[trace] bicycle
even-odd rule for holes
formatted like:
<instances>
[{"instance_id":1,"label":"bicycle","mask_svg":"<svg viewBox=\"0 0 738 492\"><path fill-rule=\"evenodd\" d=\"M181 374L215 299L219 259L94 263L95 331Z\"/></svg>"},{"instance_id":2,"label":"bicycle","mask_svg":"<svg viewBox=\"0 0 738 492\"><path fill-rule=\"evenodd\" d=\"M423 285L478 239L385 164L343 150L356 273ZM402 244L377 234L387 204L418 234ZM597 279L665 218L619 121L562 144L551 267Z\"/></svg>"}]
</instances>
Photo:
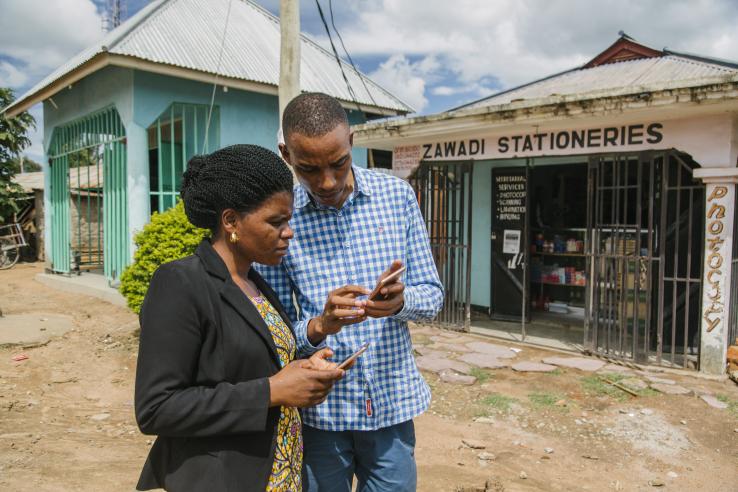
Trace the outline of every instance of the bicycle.
<instances>
[{"instance_id":1,"label":"bicycle","mask_svg":"<svg viewBox=\"0 0 738 492\"><path fill-rule=\"evenodd\" d=\"M16 264L20 256L20 248L28 245L19 222L3 226L0 226L0 270L11 268Z\"/></svg>"}]
</instances>

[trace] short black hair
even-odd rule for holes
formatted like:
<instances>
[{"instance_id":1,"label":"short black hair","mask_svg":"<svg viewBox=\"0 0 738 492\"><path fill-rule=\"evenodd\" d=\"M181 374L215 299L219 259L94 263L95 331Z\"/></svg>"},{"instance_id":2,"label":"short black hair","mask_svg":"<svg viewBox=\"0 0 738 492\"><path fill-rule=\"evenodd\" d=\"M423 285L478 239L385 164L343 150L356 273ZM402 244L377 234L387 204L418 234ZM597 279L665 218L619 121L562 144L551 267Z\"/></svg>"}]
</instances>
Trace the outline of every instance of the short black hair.
<instances>
[{"instance_id":1,"label":"short black hair","mask_svg":"<svg viewBox=\"0 0 738 492\"><path fill-rule=\"evenodd\" d=\"M346 112L338 100L324 93L303 93L292 99L284 109L282 120L282 129L285 140L294 133L310 137L317 137L327 134L341 124L349 125L348 118Z\"/></svg>"},{"instance_id":2,"label":"short black hair","mask_svg":"<svg viewBox=\"0 0 738 492\"><path fill-rule=\"evenodd\" d=\"M245 213L252 211L276 193L283 192L292 192L293 186L292 174L285 162L275 153L265 148L254 145L233 145L216 151L207 155L197 155L191 158L183 177L181 195L188 219L194 226L209 229L215 234L219 228L220 216L223 211L229 208Z\"/></svg>"}]
</instances>

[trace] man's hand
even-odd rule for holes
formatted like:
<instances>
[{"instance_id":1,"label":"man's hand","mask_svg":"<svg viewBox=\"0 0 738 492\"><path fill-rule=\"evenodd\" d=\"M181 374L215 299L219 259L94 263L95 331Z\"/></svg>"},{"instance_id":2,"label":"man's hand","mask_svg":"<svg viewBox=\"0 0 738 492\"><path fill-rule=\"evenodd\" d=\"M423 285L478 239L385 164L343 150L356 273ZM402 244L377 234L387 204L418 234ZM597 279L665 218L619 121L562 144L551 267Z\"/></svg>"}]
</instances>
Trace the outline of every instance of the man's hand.
<instances>
[{"instance_id":1,"label":"man's hand","mask_svg":"<svg viewBox=\"0 0 738 492\"><path fill-rule=\"evenodd\" d=\"M320 316L311 319L308 324L308 337L311 343L315 345L321 342L328 335L338 333L345 326L362 322L366 319L365 307L368 301L355 299L359 296L366 295L370 293L366 288L354 285L349 285L337 289L329 293L323 312Z\"/></svg>"},{"instance_id":2,"label":"man's hand","mask_svg":"<svg viewBox=\"0 0 738 492\"><path fill-rule=\"evenodd\" d=\"M404 304L404 284L400 282L399 278L383 286L380 291L378 296L371 300L366 301L365 312L367 317L380 318L391 316L399 312L402 308ZM396 259L389 268L379 277L378 282L385 278L402 267L402 262Z\"/></svg>"}]
</instances>

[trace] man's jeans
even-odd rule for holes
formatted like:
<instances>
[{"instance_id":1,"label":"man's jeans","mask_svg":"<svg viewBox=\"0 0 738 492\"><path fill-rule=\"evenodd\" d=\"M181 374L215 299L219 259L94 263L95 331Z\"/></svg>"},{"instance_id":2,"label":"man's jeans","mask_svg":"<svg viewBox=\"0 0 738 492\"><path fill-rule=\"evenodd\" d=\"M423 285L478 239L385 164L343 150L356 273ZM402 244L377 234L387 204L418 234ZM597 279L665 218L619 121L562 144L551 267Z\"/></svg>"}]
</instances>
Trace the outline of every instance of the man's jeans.
<instances>
[{"instance_id":1,"label":"man's jeans","mask_svg":"<svg viewBox=\"0 0 738 492\"><path fill-rule=\"evenodd\" d=\"M354 473L358 479L357 492L412 492L416 491L417 473L414 453L415 441L414 421L410 421L374 431L323 431L307 426L303 427L304 441L304 463L305 489L309 492L351 492Z\"/></svg>"}]
</instances>

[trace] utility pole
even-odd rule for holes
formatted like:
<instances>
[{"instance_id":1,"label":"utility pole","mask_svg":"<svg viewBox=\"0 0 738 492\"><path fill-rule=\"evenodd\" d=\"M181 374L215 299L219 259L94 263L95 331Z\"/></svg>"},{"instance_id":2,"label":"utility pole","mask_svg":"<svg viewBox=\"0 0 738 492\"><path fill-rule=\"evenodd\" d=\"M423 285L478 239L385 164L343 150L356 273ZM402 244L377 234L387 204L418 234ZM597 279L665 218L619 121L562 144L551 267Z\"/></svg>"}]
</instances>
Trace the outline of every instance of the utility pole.
<instances>
[{"instance_id":1,"label":"utility pole","mask_svg":"<svg viewBox=\"0 0 738 492\"><path fill-rule=\"evenodd\" d=\"M280 0L280 17L281 35L279 93L279 108L280 128L282 115L285 107L293 98L300 94L300 25L299 0Z\"/></svg>"}]
</instances>

